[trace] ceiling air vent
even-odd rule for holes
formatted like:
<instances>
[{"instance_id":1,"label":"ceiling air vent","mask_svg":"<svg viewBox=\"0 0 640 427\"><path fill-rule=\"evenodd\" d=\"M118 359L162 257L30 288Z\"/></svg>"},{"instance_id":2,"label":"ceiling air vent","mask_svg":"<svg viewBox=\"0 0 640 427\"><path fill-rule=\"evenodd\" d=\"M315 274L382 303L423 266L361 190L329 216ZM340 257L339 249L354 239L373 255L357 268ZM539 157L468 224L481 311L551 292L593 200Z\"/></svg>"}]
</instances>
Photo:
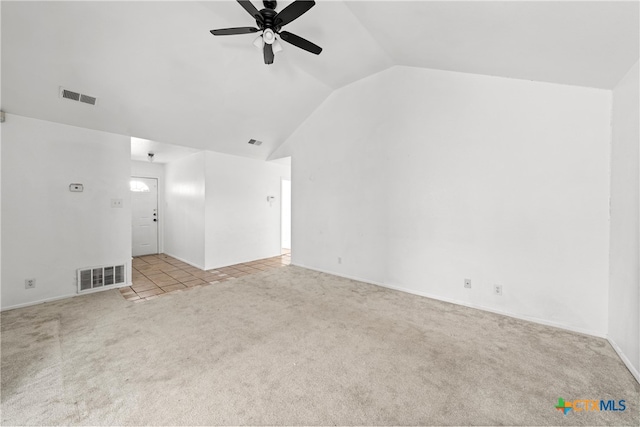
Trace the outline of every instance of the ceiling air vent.
<instances>
[{"instance_id":1,"label":"ceiling air vent","mask_svg":"<svg viewBox=\"0 0 640 427\"><path fill-rule=\"evenodd\" d=\"M252 145L254 145L258 146L262 144L262 141L257 140L253 139L251 139L248 143Z\"/></svg>"},{"instance_id":2,"label":"ceiling air vent","mask_svg":"<svg viewBox=\"0 0 640 427\"><path fill-rule=\"evenodd\" d=\"M62 97L68 99L76 101L79 101L80 99L80 95L79 93L64 89L62 91Z\"/></svg>"},{"instance_id":3,"label":"ceiling air vent","mask_svg":"<svg viewBox=\"0 0 640 427\"><path fill-rule=\"evenodd\" d=\"M97 102L97 98L89 95L83 94L60 87L60 97L68 100L77 101L92 105L96 105Z\"/></svg>"},{"instance_id":4,"label":"ceiling air vent","mask_svg":"<svg viewBox=\"0 0 640 427\"><path fill-rule=\"evenodd\" d=\"M97 100L95 97L90 96L82 94L81 94L80 98L80 102L83 102L91 105L95 105Z\"/></svg>"}]
</instances>

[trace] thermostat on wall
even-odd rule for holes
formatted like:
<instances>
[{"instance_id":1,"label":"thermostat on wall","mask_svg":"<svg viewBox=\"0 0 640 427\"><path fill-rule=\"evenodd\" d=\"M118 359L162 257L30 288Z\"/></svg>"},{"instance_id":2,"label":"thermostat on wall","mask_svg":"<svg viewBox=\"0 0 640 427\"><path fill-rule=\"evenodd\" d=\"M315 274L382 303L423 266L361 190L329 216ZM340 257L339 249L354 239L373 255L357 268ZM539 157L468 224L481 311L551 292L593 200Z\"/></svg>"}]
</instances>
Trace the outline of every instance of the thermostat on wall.
<instances>
[{"instance_id":1,"label":"thermostat on wall","mask_svg":"<svg viewBox=\"0 0 640 427\"><path fill-rule=\"evenodd\" d=\"M83 190L83 184L75 183L73 183L69 185L69 190L72 192L82 192Z\"/></svg>"}]
</instances>

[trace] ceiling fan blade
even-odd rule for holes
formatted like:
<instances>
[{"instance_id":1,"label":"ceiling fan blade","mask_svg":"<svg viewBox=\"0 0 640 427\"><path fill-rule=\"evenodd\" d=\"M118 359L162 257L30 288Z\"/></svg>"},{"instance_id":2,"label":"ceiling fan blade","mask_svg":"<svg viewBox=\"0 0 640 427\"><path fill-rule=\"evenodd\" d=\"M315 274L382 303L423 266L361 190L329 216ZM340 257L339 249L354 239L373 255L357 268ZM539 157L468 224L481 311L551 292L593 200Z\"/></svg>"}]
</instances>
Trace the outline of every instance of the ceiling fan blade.
<instances>
[{"instance_id":1,"label":"ceiling fan blade","mask_svg":"<svg viewBox=\"0 0 640 427\"><path fill-rule=\"evenodd\" d=\"M307 40L292 33L285 31L279 33L281 39L302 49L315 54L318 55L322 52L322 48Z\"/></svg>"},{"instance_id":2,"label":"ceiling fan blade","mask_svg":"<svg viewBox=\"0 0 640 427\"><path fill-rule=\"evenodd\" d=\"M264 60L265 64L273 64L274 60L274 55L273 51L272 46L271 44L264 43L263 51L264 55Z\"/></svg>"},{"instance_id":3,"label":"ceiling fan blade","mask_svg":"<svg viewBox=\"0 0 640 427\"><path fill-rule=\"evenodd\" d=\"M281 11L277 14L274 20L276 26L283 26L293 21L309 10L309 9L315 5L315 1L296 0Z\"/></svg>"},{"instance_id":4,"label":"ceiling fan blade","mask_svg":"<svg viewBox=\"0 0 640 427\"><path fill-rule=\"evenodd\" d=\"M261 23L262 23L264 22L263 18L261 14L258 10L252 3L251 1L245 0L237 0L240 5L255 19Z\"/></svg>"},{"instance_id":5,"label":"ceiling fan blade","mask_svg":"<svg viewBox=\"0 0 640 427\"><path fill-rule=\"evenodd\" d=\"M215 36L232 35L245 34L254 33L259 31L259 29L252 27L239 27L235 28L217 29L209 31Z\"/></svg>"}]
</instances>

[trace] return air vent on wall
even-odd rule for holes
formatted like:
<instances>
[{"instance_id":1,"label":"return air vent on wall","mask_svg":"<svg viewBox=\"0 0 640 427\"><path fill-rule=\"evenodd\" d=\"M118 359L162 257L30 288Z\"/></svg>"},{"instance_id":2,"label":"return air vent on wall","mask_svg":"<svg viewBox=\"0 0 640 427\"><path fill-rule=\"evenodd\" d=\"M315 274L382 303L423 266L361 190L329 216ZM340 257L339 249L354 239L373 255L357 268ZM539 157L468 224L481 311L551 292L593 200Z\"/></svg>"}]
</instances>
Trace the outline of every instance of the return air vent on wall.
<instances>
[{"instance_id":1,"label":"return air vent on wall","mask_svg":"<svg viewBox=\"0 0 640 427\"><path fill-rule=\"evenodd\" d=\"M262 144L262 141L257 140L253 139L251 139L248 143L252 145L254 145L258 146Z\"/></svg>"},{"instance_id":2,"label":"return air vent on wall","mask_svg":"<svg viewBox=\"0 0 640 427\"><path fill-rule=\"evenodd\" d=\"M123 285L126 283L125 265L117 265L113 266L90 267L77 270L78 293L85 293L85 292L111 288Z\"/></svg>"},{"instance_id":3,"label":"return air vent on wall","mask_svg":"<svg viewBox=\"0 0 640 427\"><path fill-rule=\"evenodd\" d=\"M65 99L82 102L88 104L92 105L96 105L97 101L97 98L89 95L83 94L76 92L60 87L60 97Z\"/></svg>"}]
</instances>

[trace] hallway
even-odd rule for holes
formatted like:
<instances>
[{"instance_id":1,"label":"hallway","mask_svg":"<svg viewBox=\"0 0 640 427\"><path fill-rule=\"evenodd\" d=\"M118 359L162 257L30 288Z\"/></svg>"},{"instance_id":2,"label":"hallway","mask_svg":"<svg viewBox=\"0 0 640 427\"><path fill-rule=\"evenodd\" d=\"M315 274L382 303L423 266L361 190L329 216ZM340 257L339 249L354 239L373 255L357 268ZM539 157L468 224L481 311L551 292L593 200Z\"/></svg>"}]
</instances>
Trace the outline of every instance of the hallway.
<instances>
[{"instance_id":1,"label":"hallway","mask_svg":"<svg viewBox=\"0 0 640 427\"><path fill-rule=\"evenodd\" d=\"M171 293L184 291L193 288L211 285L267 270L289 265L291 261L291 255L290 250L283 249L283 255L219 268L205 271L192 266L184 262L164 254L142 256L133 258L132 265L132 286L121 288L120 293L127 301L140 302L156 298Z\"/></svg>"}]
</instances>

